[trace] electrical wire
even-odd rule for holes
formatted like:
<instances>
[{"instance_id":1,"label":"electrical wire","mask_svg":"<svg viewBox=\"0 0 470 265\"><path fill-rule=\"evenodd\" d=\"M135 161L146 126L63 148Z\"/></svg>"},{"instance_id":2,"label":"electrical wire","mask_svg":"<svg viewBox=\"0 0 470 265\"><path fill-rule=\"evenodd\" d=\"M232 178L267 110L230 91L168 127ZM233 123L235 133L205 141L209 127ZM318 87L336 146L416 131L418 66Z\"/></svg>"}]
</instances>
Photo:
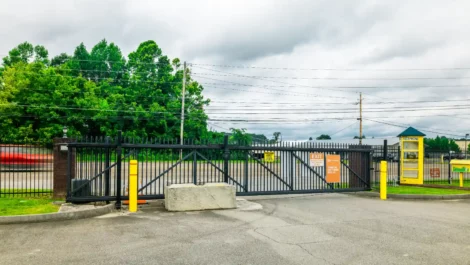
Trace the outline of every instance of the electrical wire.
<instances>
[{"instance_id":1,"label":"electrical wire","mask_svg":"<svg viewBox=\"0 0 470 265\"><path fill-rule=\"evenodd\" d=\"M223 74L201 73L193 72L192 74L195 76L214 76L229 77L236 76L245 78L266 79L281 79L304 80L321 80L340 81L344 80L351 81L379 81L408 80L451 80L470 79L470 77L466 76L460 77L413 77L391 78L351 78L329 77L304 77L282 76L256 76L233 74L235 73ZM348 92L342 90L335 90L339 91Z\"/></svg>"},{"instance_id":2,"label":"electrical wire","mask_svg":"<svg viewBox=\"0 0 470 265\"><path fill-rule=\"evenodd\" d=\"M445 71L466 70L470 70L470 67L460 67L438 68L398 68L394 69L390 68L384 68L382 69L378 68L372 69L362 68L301 68L279 67L268 67L260 66L238 65L216 64L189 63L189 65L204 66L212 67L231 68L253 69L274 70L278 70L301 71Z\"/></svg>"}]
</instances>

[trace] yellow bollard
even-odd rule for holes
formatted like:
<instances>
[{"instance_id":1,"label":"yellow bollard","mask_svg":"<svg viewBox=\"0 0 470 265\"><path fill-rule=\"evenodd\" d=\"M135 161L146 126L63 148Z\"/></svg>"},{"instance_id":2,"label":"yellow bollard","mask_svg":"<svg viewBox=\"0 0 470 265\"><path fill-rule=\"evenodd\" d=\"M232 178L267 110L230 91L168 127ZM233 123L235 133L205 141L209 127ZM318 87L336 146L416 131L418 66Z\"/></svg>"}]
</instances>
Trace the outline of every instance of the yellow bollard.
<instances>
[{"instance_id":1,"label":"yellow bollard","mask_svg":"<svg viewBox=\"0 0 470 265\"><path fill-rule=\"evenodd\" d=\"M386 200L387 198L387 161L381 161L380 172L380 196L381 200Z\"/></svg>"},{"instance_id":2,"label":"yellow bollard","mask_svg":"<svg viewBox=\"0 0 470 265\"><path fill-rule=\"evenodd\" d=\"M138 165L137 160L132 160L130 161L129 172L129 212L136 212L137 210L138 187Z\"/></svg>"},{"instance_id":3,"label":"yellow bollard","mask_svg":"<svg viewBox=\"0 0 470 265\"><path fill-rule=\"evenodd\" d=\"M460 173L459 174L460 187L463 187L463 173L462 172Z\"/></svg>"}]
</instances>

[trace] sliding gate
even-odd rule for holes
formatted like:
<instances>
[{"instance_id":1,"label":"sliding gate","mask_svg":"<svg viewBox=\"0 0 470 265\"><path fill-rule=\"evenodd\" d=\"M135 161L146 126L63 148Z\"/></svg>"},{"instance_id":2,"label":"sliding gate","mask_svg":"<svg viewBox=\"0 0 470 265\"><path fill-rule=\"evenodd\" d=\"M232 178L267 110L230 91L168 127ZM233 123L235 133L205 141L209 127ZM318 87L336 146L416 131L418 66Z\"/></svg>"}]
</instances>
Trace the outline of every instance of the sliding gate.
<instances>
[{"instance_id":1,"label":"sliding gate","mask_svg":"<svg viewBox=\"0 0 470 265\"><path fill-rule=\"evenodd\" d=\"M133 139L123 139L119 136L115 138L93 138L68 144L68 191L67 200L71 202L114 201L118 203L128 198L129 160L138 160L139 199L163 199L165 186L173 184L192 183L198 185L217 182L225 182L235 186L238 195L254 195L360 191L370 189L371 163L371 149L342 145L320 145L313 143L294 143L258 144L246 145L230 142L226 136L222 142L186 142L182 145L173 141L152 139L137 142ZM334 179L329 175L335 175Z\"/></svg>"}]
</instances>

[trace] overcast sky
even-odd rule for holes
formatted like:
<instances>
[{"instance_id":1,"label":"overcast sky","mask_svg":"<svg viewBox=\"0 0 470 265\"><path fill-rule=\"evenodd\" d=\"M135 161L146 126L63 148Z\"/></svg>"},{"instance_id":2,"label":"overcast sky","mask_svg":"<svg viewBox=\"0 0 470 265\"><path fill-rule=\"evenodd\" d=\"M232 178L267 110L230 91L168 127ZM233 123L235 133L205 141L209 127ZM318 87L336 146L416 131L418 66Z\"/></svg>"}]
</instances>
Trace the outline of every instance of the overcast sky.
<instances>
[{"instance_id":1,"label":"overcast sky","mask_svg":"<svg viewBox=\"0 0 470 265\"><path fill-rule=\"evenodd\" d=\"M470 96L470 15L470 1L415 0L371 1L338 0L334 1L297 0L205 1L84 0L0 0L0 56L4 57L12 48L24 41L44 45L53 56L63 52L71 53L79 43L84 42L89 49L103 38L118 45L126 55L144 41L153 39L170 58L177 57L190 64L194 79L205 85L204 95L213 101L208 110L211 127L218 131L233 127L247 128L249 132L271 135L276 131L281 131L284 139L303 140L323 134L334 134L333 139L351 138L358 134L358 92L363 92L364 135L377 138L394 136L405 129L396 126L411 125L431 136L437 133L456 137L470 132L470 104L466 101ZM244 67L225 67L219 65Z\"/></svg>"}]
</instances>

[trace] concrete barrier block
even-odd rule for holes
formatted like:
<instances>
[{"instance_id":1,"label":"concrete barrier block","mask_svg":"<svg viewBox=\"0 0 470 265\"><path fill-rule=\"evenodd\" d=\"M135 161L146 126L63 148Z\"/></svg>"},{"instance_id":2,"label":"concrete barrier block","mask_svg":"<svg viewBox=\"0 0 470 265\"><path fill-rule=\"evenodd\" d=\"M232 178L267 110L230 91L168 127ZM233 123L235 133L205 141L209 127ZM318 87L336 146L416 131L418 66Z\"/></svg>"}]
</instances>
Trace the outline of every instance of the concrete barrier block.
<instances>
[{"instance_id":1,"label":"concrete barrier block","mask_svg":"<svg viewBox=\"0 0 470 265\"><path fill-rule=\"evenodd\" d=\"M225 209L229 209L236 208L236 190L234 186L223 183L209 183L207 184L198 186L193 184L174 184L165 187L165 208L169 211L193 211L202 210Z\"/></svg>"}]
</instances>

